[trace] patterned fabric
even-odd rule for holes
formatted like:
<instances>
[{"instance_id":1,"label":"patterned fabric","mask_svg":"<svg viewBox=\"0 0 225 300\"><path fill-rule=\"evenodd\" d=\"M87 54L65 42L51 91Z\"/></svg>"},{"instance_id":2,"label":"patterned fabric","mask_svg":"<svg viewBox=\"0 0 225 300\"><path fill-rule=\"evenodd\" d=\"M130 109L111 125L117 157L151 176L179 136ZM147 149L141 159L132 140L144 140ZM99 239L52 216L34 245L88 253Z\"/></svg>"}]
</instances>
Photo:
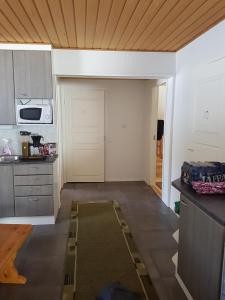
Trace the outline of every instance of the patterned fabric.
<instances>
[{"instance_id":1,"label":"patterned fabric","mask_svg":"<svg viewBox=\"0 0 225 300\"><path fill-rule=\"evenodd\" d=\"M225 192L225 182L203 182L200 181L196 182L192 182L192 186L196 191L197 193L204 194L224 194Z\"/></svg>"},{"instance_id":2,"label":"patterned fabric","mask_svg":"<svg viewBox=\"0 0 225 300\"><path fill-rule=\"evenodd\" d=\"M203 182L224 182L225 180L225 163L215 162L184 162L181 171L181 180L185 183L192 185L192 182L200 181Z\"/></svg>"}]
</instances>

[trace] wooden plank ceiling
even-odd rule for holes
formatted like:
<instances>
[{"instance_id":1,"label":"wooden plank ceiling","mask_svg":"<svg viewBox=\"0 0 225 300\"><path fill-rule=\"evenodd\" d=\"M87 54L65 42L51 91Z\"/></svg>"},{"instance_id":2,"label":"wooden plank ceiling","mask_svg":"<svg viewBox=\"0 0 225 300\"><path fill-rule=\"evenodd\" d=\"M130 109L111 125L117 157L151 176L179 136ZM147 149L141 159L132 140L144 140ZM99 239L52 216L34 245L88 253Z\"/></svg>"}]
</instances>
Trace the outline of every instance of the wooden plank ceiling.
<instances>
[{"instance_id":1,"label":"wooden plank ceiling","mask_svg":"<svg viewBox=\"0 0 225 300\"><path fill-rule=\"evenodd\" d=\"M225 0L0 0L0 42L11 43L34 43L51 44L55 48L101 49L116 50L161 51L176 51L183 47L191 41L225 18Z\"/></svg>"}]
</instances>

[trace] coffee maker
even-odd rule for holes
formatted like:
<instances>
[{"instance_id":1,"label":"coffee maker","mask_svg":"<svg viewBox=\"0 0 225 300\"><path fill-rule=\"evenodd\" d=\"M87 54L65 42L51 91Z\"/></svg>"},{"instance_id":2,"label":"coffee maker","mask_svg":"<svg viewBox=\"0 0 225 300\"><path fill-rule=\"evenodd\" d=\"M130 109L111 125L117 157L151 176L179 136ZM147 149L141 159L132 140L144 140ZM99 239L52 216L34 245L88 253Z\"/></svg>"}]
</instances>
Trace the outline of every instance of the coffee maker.
<instances>
[{"instance_id":1,"label":"coffee maker","mask_svg":"<svg viewBox=\"0 0 225 300\"><path fill-rule=\"evenodd\" d=\"M33 142L34 143L30 143L30 152L31 156L34 155L34 156L38 156L43 155L43 143L42 145L41 141L43 138L43 136L34 134L33 135L32 133L31 138Z\"/></svg>"}]
</instances>

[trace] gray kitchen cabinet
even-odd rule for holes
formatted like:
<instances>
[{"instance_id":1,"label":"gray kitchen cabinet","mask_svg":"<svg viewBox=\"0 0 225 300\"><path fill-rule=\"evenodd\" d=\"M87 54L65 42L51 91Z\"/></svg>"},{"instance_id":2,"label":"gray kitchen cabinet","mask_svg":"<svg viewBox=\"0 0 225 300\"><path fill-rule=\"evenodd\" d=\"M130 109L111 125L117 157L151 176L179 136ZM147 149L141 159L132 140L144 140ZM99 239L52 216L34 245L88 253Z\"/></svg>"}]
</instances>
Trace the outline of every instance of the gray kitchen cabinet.
<instances>
[{"instance_id":1,"label":"gray kitchen cabinet","mask_svg":"<svg viewBox=\"0 0 225 300\"><path fill-rule=\"evenodd\" d=\"M20 163L14 165L14 180L15 202L15 217L30 216L50 216L54 214L54 205L53 170L53 164L49 163L40 163L24 164Z\"/></svg>"},{"instance_id":2,"label":"gray kitchen cabinet","mask_svg":"<svg viewBox=\"0 0 225 300\"><path fill-rule=\"evenodd\" d=\"M14 204L14 198L13 179L13 166L11 165L0 165L0 217L12 217L15 215Z\"/></svg>"},{"instance_id":3,"label":"gray kitchen cabinet","mask_svg":"<svg viewBox=\"0 0 225 300\"><path fill-rule=\"evenodd\" d=\"M16 197L15 200L15 207L16 217L27 216L39 216L52 215L54 210L54 206L53 197L51 196L29 196L25 197Z\"/></svg>"},{"instance_id":4,"label":"gray kitchen cabinet","mask_svg":"<svg viewBox=\"0 0 225 300\"><path fill-rule=\"evenodd\" d=\"M15 92L15 98L32 99L53 99L52 74L52 70L51 55L50 51L29 51L17 50L13 52L14 68Z\"/></svg>"},{"instance_id":5,"label":"gray kitchen cabinet","mask_svg":"<svg viewBox=\"0 0 225 300\"><path fill-rule=\"evenodd\" d=\"M53 174L53 166L54 165L45 163L43 164L39 164L35 163L37 164L19 164L14 166L14 175L38 175L49 174Z\"/></svg>"},{"instance_id":6,"label":"gray kitchen cabinet","mask_svg":"<svg viewBox=\"0 0 225 300\"><path fill-rule=\"evenodd\" d=\"M194 300L205 300L220 299L221 280L221 276L223 261L224 237L224 227L208 215L183 195L181 195L181 204L180 225L178 254L178 273Z\"/></svg>"},{"instance_id":7,"label":"gray kitchen cabinet","mask_svg":"<svg viewBox=\"0 0 225 300\"><path fill-rule=\"evenodd\" d=\"M0 125L12 125L16 124L15 105L14 89L13 68L13 62L12 51L8 50L0 50L0 108L1 106L0 113Z\"/></svg>"},{"instance_id":8,"label":"gray kitchen cabinet","mask_svg":"<svg viewBox=\"0 0 225 300\"><path fill-rule=\"evenodd\" d=\"M21 175L23 176L15 176L14 178L14 182L15 186L27 186L44 185L52 185L53 183L53 176L51 175L31 175L27 176Z\"/></svg>"}]
</instances>

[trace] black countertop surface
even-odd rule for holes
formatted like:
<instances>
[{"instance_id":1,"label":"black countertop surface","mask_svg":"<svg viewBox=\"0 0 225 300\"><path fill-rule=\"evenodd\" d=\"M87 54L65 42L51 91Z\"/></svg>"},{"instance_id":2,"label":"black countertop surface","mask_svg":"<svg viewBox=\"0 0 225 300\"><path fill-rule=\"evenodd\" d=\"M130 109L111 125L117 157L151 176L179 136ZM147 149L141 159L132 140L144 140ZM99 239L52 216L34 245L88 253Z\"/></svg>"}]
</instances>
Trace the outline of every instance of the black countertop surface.
<instances>
[{"instance_id":1,"label":"black countertop surface","mask_svg":"<svg viewBox=\"0 0 225 300\"><path fill-rule=\"evenodd\" d=\"M32 159L34 160L30 159L31 160L25 159L26 160L22 159L14 160L8 161L10 160L4 161L0 161L0 165L17 164L37 164L50 163L54 163L55 161L58 157L58 155L53 155L55 156L48 156L44 159L42 160Z\"/></svg>"},{"instance_id":2,"label":"black countertop surface","mask_svg":"<svg viewBox=\"0 0 225 300\"><path fill-rule=\"evenodd\" d=\"M172 185L186 197L193 203L201 209L207 214L220 224L225 226L225 194L204 195L196 193L191 187L184 183L182 183L180 179L179 179L172 182Z\"/></svg>"}]
</instances>

